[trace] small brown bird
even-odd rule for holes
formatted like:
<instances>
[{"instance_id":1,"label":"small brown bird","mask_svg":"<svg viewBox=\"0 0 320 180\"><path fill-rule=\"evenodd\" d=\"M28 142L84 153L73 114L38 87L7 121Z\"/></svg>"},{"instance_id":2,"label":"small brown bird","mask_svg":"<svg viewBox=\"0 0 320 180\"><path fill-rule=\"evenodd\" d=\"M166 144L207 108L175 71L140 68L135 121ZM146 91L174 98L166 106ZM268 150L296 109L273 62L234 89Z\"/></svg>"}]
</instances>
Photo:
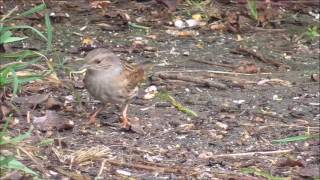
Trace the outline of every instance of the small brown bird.
<instances>
[{"instance_id":1,"label":"small brown bird","mask_svg":"<svg viewBox=\"0 0 320 180\"><path fill-rule=\"evenodd\" d=\"M84 67L87 67L86 76L85 74L84 83L86 88L91 96L92 96L96 99L101 101L103 105L99 108L90 116L89 123L91 124L96 122L96 117L98 113L102 110L107 102L121 105L122 115L122 127L127 129L130 125L127 115L127 111L130 101L133 97L137 95L138 89L138 85L144 78L146 69L148 65L131 66L125 63L121 62L120 58L107 49L99 48L89 52L85 59L86 63Z\"/></svg>"}]
</instances>

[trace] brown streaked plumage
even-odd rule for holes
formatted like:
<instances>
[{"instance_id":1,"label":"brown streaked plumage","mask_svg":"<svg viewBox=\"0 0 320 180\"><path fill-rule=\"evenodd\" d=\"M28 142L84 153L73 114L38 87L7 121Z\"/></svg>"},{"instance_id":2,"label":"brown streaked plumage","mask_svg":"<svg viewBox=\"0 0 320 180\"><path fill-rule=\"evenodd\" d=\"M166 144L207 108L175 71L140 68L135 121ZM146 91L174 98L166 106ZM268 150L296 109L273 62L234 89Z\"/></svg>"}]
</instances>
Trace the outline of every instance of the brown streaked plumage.
<instances>
[{"instance_id":1,"label":"brown streaked plumage","mask_svg":"<svg viewBox=\"0 0 320 180\"><path fill-rule=\"evenodd\" d=\"M84 79L84 83L86 88L91 96L98 100L100 100L103 104L96 112L92 114L90 118L89 123L96 123L96 116L103 108L105 103L109 102L117 104L124 105L122 108L123 122L123 128L129 128L129 122L126 114L129 102L133 97L137 95L138 89L138 85L144 78L146 66L142 65L134 66L126 64L121 62L120 58L107 49L99 48L89 52L85 59L86 63L87 71Z\"/></svg>"}]
</instances>

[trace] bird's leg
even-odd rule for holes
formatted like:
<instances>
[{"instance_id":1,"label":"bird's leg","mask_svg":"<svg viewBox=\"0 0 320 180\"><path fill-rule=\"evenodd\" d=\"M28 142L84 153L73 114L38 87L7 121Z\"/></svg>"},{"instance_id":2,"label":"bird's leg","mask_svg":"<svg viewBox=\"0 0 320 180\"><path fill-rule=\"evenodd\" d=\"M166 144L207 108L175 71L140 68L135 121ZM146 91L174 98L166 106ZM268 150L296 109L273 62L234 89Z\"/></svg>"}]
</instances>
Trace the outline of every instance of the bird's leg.
<instances>
[{"instance_id":1,"label":"bird's leg","mask_svg":"<svg viewBox=\"0 0 320 180\"><path fill-rule=\"evenodd\" d=\"M88 124L95 124L96 122L96 116L102 111L105 106L106 105L103 105L101 106L91 115L89 119Z\"/></svg>"},{"instance_id":2,"label":"bird's leg","mask_svg":"<svg viewBox=\"0 0 320 180\"><path fill-rule=\"evenodd\" d=\"M128 103L127 103L123 109L122 112L122 128L128 129L130 125L129 122L127 115Z\"/></svg>"}]
</instances>

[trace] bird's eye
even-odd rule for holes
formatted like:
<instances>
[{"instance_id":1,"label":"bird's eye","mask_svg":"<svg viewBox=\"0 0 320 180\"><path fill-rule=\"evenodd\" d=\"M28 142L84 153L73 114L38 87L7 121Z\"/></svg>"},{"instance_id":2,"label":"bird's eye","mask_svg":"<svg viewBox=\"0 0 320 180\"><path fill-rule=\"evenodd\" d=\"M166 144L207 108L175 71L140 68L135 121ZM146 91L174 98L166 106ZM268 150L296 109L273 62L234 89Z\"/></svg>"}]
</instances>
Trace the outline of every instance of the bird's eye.
<instances>
[{"instance_id":1,"label":"bird's eye","mask_svg":"<svg viewBox=\"0 0 320 180\"><path fill-rule=\"evenodd\" d=\"M96 64L100 64L101 62L101 60L97 59L94 61Z\"/></svg>"}]
</instances>

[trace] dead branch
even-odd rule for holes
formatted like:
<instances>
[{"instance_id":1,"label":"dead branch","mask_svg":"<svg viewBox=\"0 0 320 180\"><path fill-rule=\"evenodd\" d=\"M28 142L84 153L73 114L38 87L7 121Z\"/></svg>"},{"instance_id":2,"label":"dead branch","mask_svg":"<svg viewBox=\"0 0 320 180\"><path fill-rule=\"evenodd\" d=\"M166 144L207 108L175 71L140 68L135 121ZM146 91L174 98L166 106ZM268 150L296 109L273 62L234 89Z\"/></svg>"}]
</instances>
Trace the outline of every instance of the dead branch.
<instances>
[{"instance_id":1,"label":"dead branch","mask_svg":"<svg viewBox=\"0 0 320 180\"><path fill-rule=\"evenodd\" d=\"M158 73L157 76L163 79L179 80L184 81L191 82L205 86L210 87L214 87L220 89L227 89L227 85L226 85L222 83L211 81L206 79L202 79L197 77L193 77L184 75L176 74L172 74Z\"/></svg>"},{"instance_id":2,"label":"dead branch","mask_svg":"<svg viewBox=\"0 0 320 180\"><path fill-rule=\"evenodd\" d=\"M192 61L205 64L216 66L229 68L234 69L238 68L237 67L230 65L222 64L218 63L214 63L209 61L196 59L189 59Z\"/></svg>"},{"instance_id":3,"label":"dead branch","mask_svg":"<svg viewBox=\"0 0 320 180\"><path fill-rule=\"evenodd\" d=\"M172 173L181 174L185 172L185 170L179 167L166 167L162 165L152 165L154 166L142 164L136 163L129 163L113 160L108 159L107 162L113 165L120 166L124 166L128 168L132 168L145 170L161 172L166 173Z\"/></svg>"},{"instance_id":4,"label":"dead branch","mask_svg":"<svg viewBox=\"0 0 320 180\"><path fill-rule=\"evenodd\" d=\"M98 174L97 177L100 177L103 172L103 170L105 166L105 164L107 160L105 159L104 159L101 164L101 166Z\"/></svg>"},{"instance_id":5,"label":"dead branch","mask_svg":"<svg viewBox=\"0 0 320 180\"><path fill-rule=\"evenodd\" d=\"M203 76L210 78L214 78L233 81L239 82L245 84L256 84L257 82L241 78L240 78L236 76L235 77L231 76L219 75L211 74L207 74Z\"/></svg>"},{"instance_id":6,"label":"dead branch","mask_svg":"<svg viewBox=\"0 0 320 180\"><path fill-rule=\"evenodd\" d=\"M258 31L269 32L267 33L272 32L285 32L288 30L284 29L269 29L258 27L251 27L256 31Z\"/></svg>"},{"instance_id":7,"label":"dead branch","mask_svg":"<svg viewBox=\"0 0 320 180\"><path fill-rule=\"evenodd\" d=\"M79 180L90 180L91 178L89 176L75 172L66 171L61 168L57 167L54 167L54 169L58 172L63 175L72 178L70 179Z\"/></svg>"},{"instance_id":8,"label":"dead branch","mask_svg":"<svg viewBox=\"0 0 320 180\"><path fill-rule=\"evenodd\" d=\"M257 76L257 74L242 73L234 72L218 71L201 69L197 69L195 70L181 70L165 71L161 71L157 72L158 74L161 73L205 73L220 74L224 74L238 76L240 75L245 76ZM259 73L259 75L270 75L274 73Z\"/></svg>"},{"instance_id":9,"label":"dead branch","mask_svg":"<svg viewBox=\"0 0 320 180\"><path fill-rule=\"evenodd\" d=\"M22 147L19 146L18 149L28 156L35 164L38 170L44 174L45 175L46 175L46 171L47 172L44 167L42 162L41 164L39 159L35 157L30 153Z\"/></svg>"},{"instance_id":10,"label":"dead branch","mask_svg":"<svg viewBox=\"0 0 320 180\"><path fill-rule=\"evenodd\" d=\"M294 150L292 149L285 149L287 150L282 150L270 151L254 152L242 153L226 154L214 155L210 156L210 158L227 157L237 157L246 156L263 155L270 155L277 154L288 153Z\"/></svg>"},{"instance_id":11,"label":"dead branch","mask_svg":"<svg viewBox=\"0 0 320 180\"><path fill-rule=\"evenodd\" d=\"M277 68L284 67L288 69L289 69L291 68L287 65L284 65L284 64L274 60L266 58L259 52L255 52L251 50L239 47L235 50L230 51L233 53L240 54L248 56L252 56L256 58L262 62L264 63L273 65L277 67Z\"/></svg>"}]
</instances>

